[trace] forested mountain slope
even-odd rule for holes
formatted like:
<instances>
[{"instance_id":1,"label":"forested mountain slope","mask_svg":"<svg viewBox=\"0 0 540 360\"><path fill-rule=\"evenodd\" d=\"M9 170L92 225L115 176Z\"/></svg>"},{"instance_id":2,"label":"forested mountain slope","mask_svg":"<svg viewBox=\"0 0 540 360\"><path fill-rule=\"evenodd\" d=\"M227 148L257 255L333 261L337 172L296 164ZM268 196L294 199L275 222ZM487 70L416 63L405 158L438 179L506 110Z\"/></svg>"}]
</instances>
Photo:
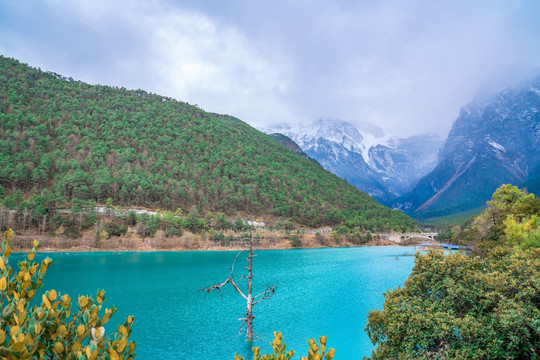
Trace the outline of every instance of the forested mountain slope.
<instances>
[{"instance_id":1,"label":"forested mountain slope","mask_svg":"<svg viewBox=\"0 0 540 360\"><path fill-rule=\"evenodd\" d=\"M142 91L91 85L31 68L12 59L0 57L0 200L12 207L22 200L48 208L69 207L82 201L96 201L103 204L109 197L117 205L135 205L172 210L179 208L187 210L196 205L202 212L223 212L232 216L240 212L255 216L268 215L286 217L303 224L312 226L335 225L348 221L365 229L406 229L414 227L414 221L400 212L382 206L367 195L308 160L304 159L266 135L233 117L209 113L189 104Z\"/></svg>"}]
</instances>

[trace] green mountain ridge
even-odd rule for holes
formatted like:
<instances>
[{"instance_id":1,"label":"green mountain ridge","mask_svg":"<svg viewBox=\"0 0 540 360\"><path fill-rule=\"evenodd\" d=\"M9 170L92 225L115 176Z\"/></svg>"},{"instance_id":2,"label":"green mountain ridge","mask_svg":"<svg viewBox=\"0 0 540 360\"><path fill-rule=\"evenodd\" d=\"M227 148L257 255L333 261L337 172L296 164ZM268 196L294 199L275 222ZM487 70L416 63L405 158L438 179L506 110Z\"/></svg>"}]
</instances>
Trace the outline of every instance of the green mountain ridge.
<instances>
[{"instance_id":1,"label":"green mountain ridge","mask_svg":"<svg viewBox=\"0 0 540 360\"><path fill-rule=\"evenodd\" d=\"M202 212L222 212L231 216L241 213L257 216L285 217L304 225L313 227L344 224L366 230L406 230L416 227L415 221L400 212L385 207L311 161L305 159L242 121L231 116L211 113L183 102L143 91L88 84L32 68L15 60L0 56L0 186L0 200L9 198L8 205L12 206L24 198L47 208L69 207L82 201L104 202L109 198L117 205L142 206L171 210L181 209L186 212L195 207Z\"/></svg>"}]
</instances>

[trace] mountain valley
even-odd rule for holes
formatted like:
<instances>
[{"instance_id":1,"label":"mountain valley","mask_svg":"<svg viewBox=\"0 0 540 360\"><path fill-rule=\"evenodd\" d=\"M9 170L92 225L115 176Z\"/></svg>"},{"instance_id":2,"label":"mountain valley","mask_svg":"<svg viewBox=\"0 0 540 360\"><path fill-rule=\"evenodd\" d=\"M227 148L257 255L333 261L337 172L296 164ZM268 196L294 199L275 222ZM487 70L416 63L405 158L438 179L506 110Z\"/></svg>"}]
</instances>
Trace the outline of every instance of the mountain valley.
<instances>
[{"instance_id":1,"label":"mountain valley","mask_svg":"<svg viewBox=\"0 0 540 360\"><path fill-rule=\"evenodd\" d=\"M437 217L471 210L482 207L497 187L506 182L526 187L532 192L539 193L540 163L540 77L531 76L525 81L490 93L477 96L472 102L463 107L446 140L436 135L425 134L402 138L387 138L380 128L362 125L361 130L350 123L336 120L322 119L311 124L291 126L284 124L260 130L269 133L281 133L294 140L306 154L319 162L324 168L369 194L380 202L419 218Z\"/></svg>"},{"instance_id":2,"label":"mountain valley","mask_svg":"<svg viewBox=\"0 0 540 360\"><path fill-rule=\"evenodd\" d=\"M401 209L417 217L435 217L482 207L494 191L502 184L509 183L520 186L528 186L532 192L538 191L537 180L540 173L540 77L533 77L524 82L505 89L487 97L480 97L463 107L446 140L438 155L438 163L435 169L420 180L412 190L395 201L393 207Z\"/></svg>"}]
</instances>

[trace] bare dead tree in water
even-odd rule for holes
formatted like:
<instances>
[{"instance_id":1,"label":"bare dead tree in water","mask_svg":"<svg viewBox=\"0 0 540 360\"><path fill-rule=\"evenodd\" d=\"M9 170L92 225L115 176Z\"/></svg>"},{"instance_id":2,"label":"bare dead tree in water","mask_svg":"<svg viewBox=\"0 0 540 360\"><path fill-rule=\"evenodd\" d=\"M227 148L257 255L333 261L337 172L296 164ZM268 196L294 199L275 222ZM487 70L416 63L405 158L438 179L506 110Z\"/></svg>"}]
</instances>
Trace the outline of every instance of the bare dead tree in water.
<instances>
[{"instance_id":1,"label":"bare dead tree in water","mask_svg":"<svg viewBox=\"0 0 540 360\"><path fill-rule=\"evenodd\" d=\"M253 237L250 231L250 237L242 240L248 240L248 258L247 256L248 265L246 269L248 270L248 276L243 275L239 280L247 278L248 283L247 294L244 293L234 279L234 267L237 259L245 250L240 251L236 256L231 268L230 276L223 282L219 284L215 284L200 290L208 293L216 289L221 294L221 287L222 287L230 283L234 288L246 301L246 313L244 318L239 318L243 321L239 332L242 333L245 327L247 339L251 341L253 337L253 319L255 318L253 315L253 306L266 299L270 299L276 291L277 287L267 285L266 289L258 295L252 296L253 276L253 257L255 256L253 252Z\"/></svg>"}]
</instances>

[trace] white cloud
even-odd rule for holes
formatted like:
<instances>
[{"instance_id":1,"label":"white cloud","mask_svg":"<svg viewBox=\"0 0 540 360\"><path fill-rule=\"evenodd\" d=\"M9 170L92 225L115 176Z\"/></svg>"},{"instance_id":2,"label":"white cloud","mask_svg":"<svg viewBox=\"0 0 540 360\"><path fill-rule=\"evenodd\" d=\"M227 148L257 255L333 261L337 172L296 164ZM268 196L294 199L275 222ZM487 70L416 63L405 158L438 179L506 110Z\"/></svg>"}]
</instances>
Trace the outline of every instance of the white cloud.
<instances>
[{"instance_id":1,"label":"white cloud","mask_svg":"<svg viewBox=\"0 0 540 360\"><path fill-rule=\"evenodd\" d=\"M41 59L34 65L88 82L144 89L198 105L206 110L230 114L254 124L266 122L268 118L277 118L287 121L293 120L292 112L280 100L288 96L291 77L288 73L287 57L251 40L232 25L220 23L203 14L174 7L160 1L146 2L95 0L72 1L62 0L47 0L48 10L59 18L71 20L63 39L53 39L58 33L53 30L50 39L52 47L63 47L66 56L62 59ZM30 60L46 57L39 53L39 46L15 50L15 57L19 54ZM91 55L81 61L73 60L83 51ZM22 42L31 42L32 38L25 38Z\"/></svg>"},{"instance_id":2,"label":"white cloud","mask_svg":"<svg viewBox=\"0 0 540 360\"><path fill-rule=\"evenodd\" d=\"M271 2L172 0L139 1L117 0L30 0L33 6L25 2L0 2L0 51L36 66L89 82L143 89L196 104L209 111L231 114L254 125L266 125L279 122L304 123L328 117L359 123L371 122L380 126L389 134L408 135L428 131L444 132L449 129L459 110L485 82L504 73L515 64L540 65L539 3L532 0L515 1L495 0L436 2L427 0L371 2L316 0L307 3L276 0Z\"/></svg>"}]
</instances>

